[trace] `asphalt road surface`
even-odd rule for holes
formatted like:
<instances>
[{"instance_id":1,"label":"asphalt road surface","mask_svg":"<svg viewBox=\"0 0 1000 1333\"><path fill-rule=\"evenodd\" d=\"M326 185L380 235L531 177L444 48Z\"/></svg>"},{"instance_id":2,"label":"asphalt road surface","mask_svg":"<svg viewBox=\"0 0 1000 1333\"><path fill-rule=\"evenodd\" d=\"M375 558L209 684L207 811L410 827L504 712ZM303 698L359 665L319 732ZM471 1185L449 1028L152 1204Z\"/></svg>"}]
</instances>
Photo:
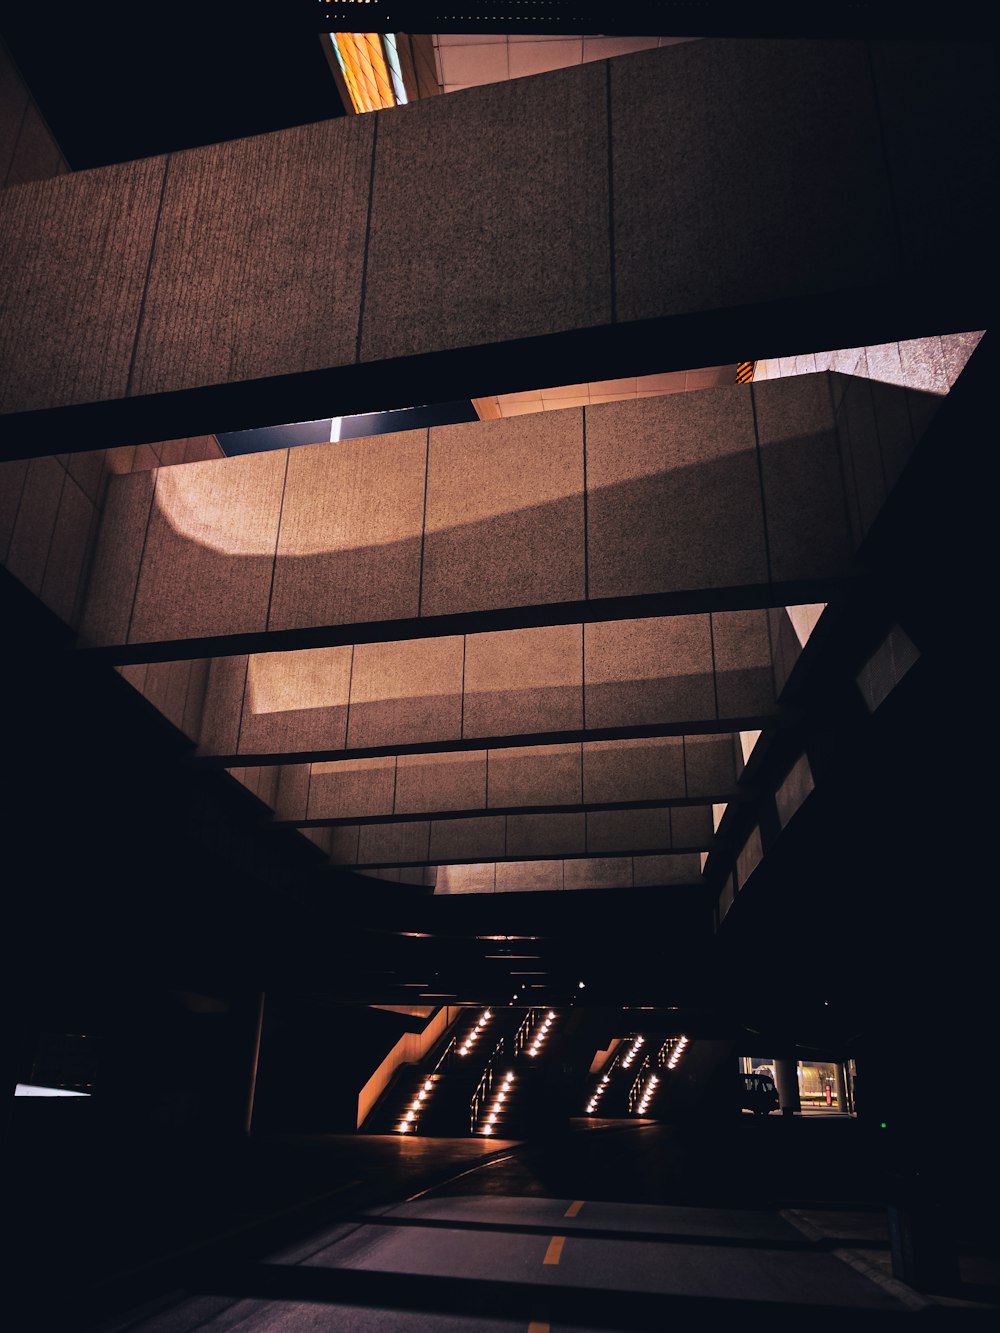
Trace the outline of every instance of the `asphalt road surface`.
<instances>
[{"instance_id":1,"label":"asphalt road surface","mask_svg":"<svg viewBox=\"0 0 1000 1333\"><path fill-rule=\"evenodd\" d=\"M912 1314L894 1296L792 1226L774 1206L704 1206L658 1200L663 1136L652 1126L623 1133L577 1135L576 1146L550 1158L544 1150L516 1151L467 1171L441 1187L388 1206L350 1211L336 1226L266 1258L205 1273L197 1290L160 1303L159 1307L107 1326L139 1333L306 1333L313 1330L343 1330L347 1333L557 1333L706 1327L789 1329L894 1327ZM581 1189L557 1192L555 1184L578 1183Z\"/></svg>"}]
</instances>

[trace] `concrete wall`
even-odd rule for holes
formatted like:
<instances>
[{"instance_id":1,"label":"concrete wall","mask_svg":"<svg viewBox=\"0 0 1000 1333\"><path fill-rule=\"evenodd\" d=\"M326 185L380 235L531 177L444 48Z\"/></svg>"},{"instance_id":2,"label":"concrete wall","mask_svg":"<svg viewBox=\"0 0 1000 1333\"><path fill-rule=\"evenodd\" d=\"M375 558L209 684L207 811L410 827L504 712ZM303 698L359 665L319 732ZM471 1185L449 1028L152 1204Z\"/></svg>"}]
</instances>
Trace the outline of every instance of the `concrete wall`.
<instances>
[{"instance_id":1,"label":"concrete wall","mask_svg":"<svg viewBox=\"0 0 1000 1333\"><path fill-rule=\"evenodd\" d=\"M676 733L727 730L726 722L762 723L777 713L766 610L755 610L536 628L392 643L211 659L199 745L204 755L258 756L359 757L400 749L460 750L468 740L526 736L544 742L615 738L606 734L634 727L639 734L655 727Z\"/></svg>"},{"instance_id":2,"label":"concrete wall","mask_svg":"<svg viewBox=\"0 0 1000 1333\"><path fill-rule=\"evenodd\" d=\"M70 169L55 139L41 115L7 48L0 38L0 188L51 178L66 173Z\"/></svg>"},{"instance_id":3,"label":"concrete wall","mask_svg":"<svg viewBox=\"0 0 1000 1333\"><path fill-rule=\"evenodd\" d=\"M463 1013L461 1008L446 1006L438 1011L420 1033L404 1033L396 1044L367 1081L358 1094L357 1128L360 1129L375 1103L384 1091L396 1070L403 1064L414 1064L423 1060L436 1043Z\"/></svg>"},{"instance_id":4,"label":"concrete wall","mask_svg":"<svg viewBox=\"0 0 1000 1333\"><path fill-rule=\"evenodd\" d=\"M675 802L722 799L736 793L733 738L727 733L720 736L671 736L423 754L377 756L372 758L229 770L274 808L279 820L293 822L344 819L365 820L397 815L593 805L646 801Z\"/></svg>"},{"instance_id":5,"label":"concrete wall","mask_svg":"<svg viewBox=\"0 0 1000 1333\"><path fill-rule=\"evenodd\" d=\"M972 327L982 300L981 272L989 262L991 177L991 56L976 43L708 39L480 88L366 116L347 118L12 188L0 196L1 299L11 314L0 330L6 415L86 404L113 444L142 437L138 427L175 435L409 403L417 385L451 398L626 374L727 363L774 338L798 340L834 315L840 338L853 325L856 343L874 342L870 328L937 318L939 327ZM58 415L20 418L7 450L48 450Z\"/></svg>"},{"instance_id":6,"label":"concrete wall","mask_svg":"<svg viewBox=\"0 0 1000 1333\"><path fill-rule=\"evenodd\" d=\"M826 600L830 586L857 573L853 554L938 400L895 387L854 384L843 376L816 375L501 420L463 424L239 457L115 482L100 539L81 633L88 646L121 646L211 638L213 651L225 652L225 638L270 636L340 626L358 627L355 638L396 637L378 624L648 596L674 599L662 609L706 609L713 606ZM845 514L844 493L853 491L851 515Z\"/></svg>"},{"instance_id":7,"label":"concrete wall","mask_svg":"<svg viewBox=\"0 0 1000 1333\"><path fill-rule=\"evenodd\" d=\"M0 563L68 625L77 627L86 590L95 542L112 477L198 459L221 457L221 450L214 436L205 437L0 462Z\"/></svg>"},{"instance_id":8,"label":"concrete wall","mask_svg":"<svg viewBox=\"0 0 1000 1333\"><path fill-rule=\"evenodd\" d=\"M828 370L937 394L946 393L952 388L985 331L977 331L912 340L756 361L754 382Z\"/></svg>"}]
</instances>

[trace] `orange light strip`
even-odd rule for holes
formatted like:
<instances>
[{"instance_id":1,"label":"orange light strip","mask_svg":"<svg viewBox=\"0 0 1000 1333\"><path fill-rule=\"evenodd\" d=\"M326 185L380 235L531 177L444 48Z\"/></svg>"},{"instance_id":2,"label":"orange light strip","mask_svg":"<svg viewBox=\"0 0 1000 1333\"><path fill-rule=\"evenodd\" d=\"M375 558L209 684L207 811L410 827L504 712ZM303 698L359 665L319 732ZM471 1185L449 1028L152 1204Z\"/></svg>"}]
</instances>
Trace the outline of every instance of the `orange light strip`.
<instances>
[{"instance_id":1,"label":"orange light strip","mask_svg":"<svg viewBox=\"0 0 1000 1333\"><path fill-rule=\"evenodd\" d=\"M337 33L331 35L340 56L346 83L355 111L364 112L390 108L396 105L391 78L378 33Z\"/></svg>"}]
</instances>

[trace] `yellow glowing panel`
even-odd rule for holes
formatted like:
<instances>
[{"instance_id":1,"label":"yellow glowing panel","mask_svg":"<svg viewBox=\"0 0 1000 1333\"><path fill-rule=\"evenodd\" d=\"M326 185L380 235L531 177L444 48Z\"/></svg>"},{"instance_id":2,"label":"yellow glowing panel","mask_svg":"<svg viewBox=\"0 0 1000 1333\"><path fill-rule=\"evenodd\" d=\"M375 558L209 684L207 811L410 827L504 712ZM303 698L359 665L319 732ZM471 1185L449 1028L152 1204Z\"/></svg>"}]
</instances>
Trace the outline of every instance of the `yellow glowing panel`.
<instances>
[{"instance_id":1,"label":"yellow glowing panel","mask_svg":"<svg viewBox=\"0 0 1000 1333\"><path fill-rule=\"evenodd\" d=\"M376 33L338 33L334 37L341 60L346 83L355 111L362 112L391 108L396 105L391 79L382 48L380 35Z\"/></svg>"}]
</instances>

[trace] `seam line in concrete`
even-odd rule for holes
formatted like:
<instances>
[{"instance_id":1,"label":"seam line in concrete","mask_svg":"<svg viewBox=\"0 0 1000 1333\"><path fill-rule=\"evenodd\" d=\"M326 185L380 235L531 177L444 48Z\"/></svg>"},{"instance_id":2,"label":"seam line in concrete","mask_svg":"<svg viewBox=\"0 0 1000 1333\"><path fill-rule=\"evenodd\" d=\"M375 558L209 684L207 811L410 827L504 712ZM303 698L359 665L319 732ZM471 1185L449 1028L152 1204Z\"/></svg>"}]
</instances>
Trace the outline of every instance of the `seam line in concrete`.
<instances>
[{"instance_id":1,"label":"seam line in concrete","mask_svg":"<svg viewBox=\"0 0 1000 1333\"><path fill-rule=\"evenodd\" d=\"M371 158L362 269L355 357L355 364L361 363L363 323L366 297L370 234L372 217L379 115L376 111L373 115L373 129Z\"/></svg>"},{"instance_id":2,"label":"seam line in concrete","mask_svg":"<svg viewBox=\"0 0 1000 1333\"><path fill-rule=\"evenodd\" d=\"M151 275L157 249L159 233L170 165L174 154L166 153L163 174L147 264L137 318L135 332L124 394L125 399L131 397L139 346L143 328L148 293Z\"/></svg>"}]
</instances>

